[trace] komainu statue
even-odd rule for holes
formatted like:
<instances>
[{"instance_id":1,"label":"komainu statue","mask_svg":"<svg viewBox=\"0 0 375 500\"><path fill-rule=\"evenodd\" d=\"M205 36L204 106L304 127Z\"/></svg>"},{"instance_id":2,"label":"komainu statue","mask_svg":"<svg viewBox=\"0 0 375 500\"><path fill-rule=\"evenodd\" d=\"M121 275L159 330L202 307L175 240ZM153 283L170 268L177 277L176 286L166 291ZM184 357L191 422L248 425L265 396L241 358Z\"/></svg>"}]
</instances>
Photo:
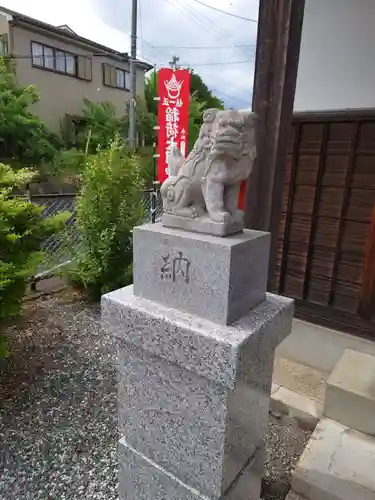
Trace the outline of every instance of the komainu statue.
<instances>
[{"instance_id":1,"label":"komainu statue","mask_svg":"<svg viewBox=\"0 0 375 500\"><path fill-rule=\"evenodd\" d=\"M243 230L243 212L237 209L239 186L251 173L256 155L255 132L256 117L254 113L247 111L208 109L203 116L203 123L197 140L186 160L176 146L172 148L168 158L169 177L163 184L161 188L164 212L162 223L166 226L223 236Z\"/></svg>"}]
</instances>

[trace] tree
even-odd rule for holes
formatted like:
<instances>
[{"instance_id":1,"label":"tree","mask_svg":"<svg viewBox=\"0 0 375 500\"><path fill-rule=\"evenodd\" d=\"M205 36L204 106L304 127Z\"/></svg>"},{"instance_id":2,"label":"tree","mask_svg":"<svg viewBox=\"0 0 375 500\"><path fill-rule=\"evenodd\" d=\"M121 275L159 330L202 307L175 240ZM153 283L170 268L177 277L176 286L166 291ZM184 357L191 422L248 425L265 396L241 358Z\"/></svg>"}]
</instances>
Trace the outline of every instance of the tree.
<instances>
[{"instance_id":1,"label":"tree","mask_svg":"<svg viewBox=\"0 0 375 500\"><path fill-rule=\"evenodd\" d=\"M43 218L43 207L34 204L21 197L13 196L14 191L31 182L35 176L35 172L29 169L20 169L16 171L8 165L0 163L0 358L7 354L6 343L4 332L8 322L20 314L23 299L27 286L28 279L33 276L37 265L43 261L43 255L40 250L42 242L49 236L63 229L67 220L71 214L61 213L56 216L47 218Z\"/></svg>"},{"instance_id":2,"label":"tree","mask_svg":"<svg viewBox=\"0 0 375 500\"><path fill-rule=\"evenodd\" d=\"M189 131L188 142L189 152L193 147L196 141L199 134L200 128L202 124L202 117L203 113L206 108L206 102L199 102L196 98L194 93L191 97L189 105Z\"/></svg>"},{"instance_id":3,"label":"tree","mask_svg":"<svg viewBox=\"0 0 375 500\"><path fill-rule=\"evenodd\" d=\"M158 105L157 101L153 100L158 96L158 73L154 70L148 74L146 78L145 85L145 100L148 111L155 116L157 115Z\"/></svg>"},{"instance_id":4,"label":"tree","mask_svg":"<svg viewBox=\"0 0 375 500\"><path fill-rule=\"evenodd\" d=\"M29 111L29 106L39 101L39 96L34 86L21 87L17 85L11 62L0 57L0 160L15 166L38 166L43 162L48 162L52 160L60 144L57 137L49 132L43 122L35 115Z\"/></svg>"},{"instance_id":5,"label":"tree","mask_svg":"<svg viewBox=\"0 0 375 500\"><path fill-rule=\"evenodd\" d=\"M203 110L214 108L223 109L224 106L222 101L214 95L203 81L200 75L191 70L191 79L190 83L191 89L191 93L194 93L198 102L204 102L205 104Z\"/></svg>"}]
</instances>

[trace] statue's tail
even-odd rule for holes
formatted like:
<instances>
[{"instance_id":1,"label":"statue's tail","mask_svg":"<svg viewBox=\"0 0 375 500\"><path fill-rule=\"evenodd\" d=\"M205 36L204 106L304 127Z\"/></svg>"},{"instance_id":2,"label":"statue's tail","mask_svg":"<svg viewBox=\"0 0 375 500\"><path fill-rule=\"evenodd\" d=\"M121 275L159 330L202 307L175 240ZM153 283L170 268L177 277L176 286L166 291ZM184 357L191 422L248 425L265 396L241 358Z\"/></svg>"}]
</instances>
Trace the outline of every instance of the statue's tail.
<instances>
[{"instance_id":1,"label":"statue's tail","mask_svg":"<svg viewBox=\"0 0 375 500\"><path fill-rule=\"evenodd\" d=\"M171 146L171 148L167 158L169 177L176 177L185 160L185 158L178 147L174 142Z\"/></svg>"}]
</instances>

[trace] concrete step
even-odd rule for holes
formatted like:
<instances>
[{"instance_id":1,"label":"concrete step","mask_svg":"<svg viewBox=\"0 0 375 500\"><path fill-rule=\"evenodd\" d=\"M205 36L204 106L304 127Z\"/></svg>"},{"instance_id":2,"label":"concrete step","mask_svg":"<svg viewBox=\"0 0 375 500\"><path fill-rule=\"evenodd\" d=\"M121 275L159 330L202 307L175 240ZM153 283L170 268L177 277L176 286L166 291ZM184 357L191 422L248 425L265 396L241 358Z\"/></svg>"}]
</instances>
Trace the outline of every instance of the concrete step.
<instances>
[{"instance_id":1,"label":"concrete step","mask_svg":"<svg viewBox=\"0 0 375 500\"><path fill-rule=\"evenodd\" d=\"M373 356L350 350L346 350L343 356L337 364L327 382L325 402L323 411L324 415L341 423L359 431L370 435L375 436L375 356Z\"/></svg>"},{"instance_id":2,"label":"concrete step","mask_svg":"<svg viewBox=\"0 0 375 500\"><path fill-rule=\"evenodd\" d=\"M281 386L296 393L300 394L323 404L325 391L325 387L328 376L327 374L283 357L277 356L274 364L273 379L273 383L278 386Z\"/></svg>"},{"instance_id":3,"label":"concrete step","mask_svg":"<svg viewBox=\"0 0 375 500\"><path fill-rule=\"evenodd\" d=\"M271 412L277 415L289 415L297 419L301 427L313 430L322 414L326 380L328 375L312 368L284 358L277 357L274 364L273 379L271 399Z\"/></svg>"},{"instance_id":4,"label":"concrete step","mask_svg":"<svg viewBox=\"0 0 375 500\"><path fill-rule=\"evenodd\" d=\"M323 407L322 404L305 396L281 386L276 386L273 384L272 389L270 410L275 416L282 415L288 415L296 419L300 428L314 430L322 414Z\"/></svg>"},{"instance_id":5,"label":"concrete step","mask_svg":"<svg viewBox=\"0 0 375 500\"><path fill-rule=\"evenodd\" d=\"M306 500L306 498L299 495L292 491L290 491L286 499L287 500Z\"/></svg>"},{"instance_id":6,"label":"concrete step","mask_svg":"<svg viewBox=\"0 0 375 500\"><path fill-rule=\"evenodd\" d=\"M332 420L323 418L319 423L311 437L309 442L292 475L292 491L309 500L375 500L375 439Z\"/></svg>"}]
</instances>

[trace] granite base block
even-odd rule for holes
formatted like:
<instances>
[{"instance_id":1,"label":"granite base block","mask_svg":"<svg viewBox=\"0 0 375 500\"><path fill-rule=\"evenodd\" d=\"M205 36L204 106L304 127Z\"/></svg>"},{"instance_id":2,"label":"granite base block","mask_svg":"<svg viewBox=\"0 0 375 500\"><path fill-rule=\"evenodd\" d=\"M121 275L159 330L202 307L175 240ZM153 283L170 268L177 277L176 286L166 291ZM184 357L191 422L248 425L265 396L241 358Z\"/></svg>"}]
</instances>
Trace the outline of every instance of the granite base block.
<instances>
[{"instance_id":1,"label":"granite base block","mask_svg":"<svg viewBox=\"0 0 375 500\"><path fill-rule=\"evenodd\" d=\"M196 219L178 216L173 214L164 213L162 217L162 222L163 226L173 228L181 229L198 233L209 234L219 236L226 236L237 233L242 231L244 227L244 214L242 211L238 211L235 218L227 222L219 223L212 221L208 215L205 215Z\"/></svg>"},{"instance_id":2,"label":"granite base block","mask_svg":"<svg viewBox=\"0 0 375 500\"><path fill-rule=\"evenodd\" d=\"M217 323L227 325L248 314L249 310L259 305L265 298L267 282L270 240L270 234L249 230L223 238L195 233L164 227L160 223L143 225L134 229L134 294L201 317Z\"/></svg>"},{"instance_id":3,"label":"granite base block","mask_svg":"<svg viewBox=\"0 0 375 500\"><path fill-rule=\"evenodd\" d=\"M258 447L263 447L263 437L267 428L270 399L268 394L240 380L234 390L230 390L221 385L194 374L173 364L167 363L133 346L122 344L120 348L119 389L119 425L120 433L132 447L175 475L183 482L207 495L220 496L228 487Z\"/></svg>"},{"instance_id":4,"label":"granite base block","mask_svg":"<svg viewBox=\"0 0 375 500\"><path fill-rule=\"evenodd\" d=\"M202 494L199 490L192 488L185 484L178 478L133 448L122 438L119 442L118 448L120 467L119 496L120 500L260 500L260 495L264 458L264 453L260 450L255 452L244 468L222 496L209 496Z\"/></svg>"},{"instance_id":5,"label":"granite base block","mask_svg":"<svg viewBox=\"0 0 375 500\"><path fill-rule=\"evenodd\" d=\"M121 434L130 446L193 489L210 498L221 498L246 464L256 448L262 448L268 420L274 352L277 346L290 333L293 308L293 300L268 294L266 300L245 317L230 326L219 325L133 295L131 286L107 295L102 298L103 320L107 329L119 339L119 418Z\"/></svg>"}]
</instances>

